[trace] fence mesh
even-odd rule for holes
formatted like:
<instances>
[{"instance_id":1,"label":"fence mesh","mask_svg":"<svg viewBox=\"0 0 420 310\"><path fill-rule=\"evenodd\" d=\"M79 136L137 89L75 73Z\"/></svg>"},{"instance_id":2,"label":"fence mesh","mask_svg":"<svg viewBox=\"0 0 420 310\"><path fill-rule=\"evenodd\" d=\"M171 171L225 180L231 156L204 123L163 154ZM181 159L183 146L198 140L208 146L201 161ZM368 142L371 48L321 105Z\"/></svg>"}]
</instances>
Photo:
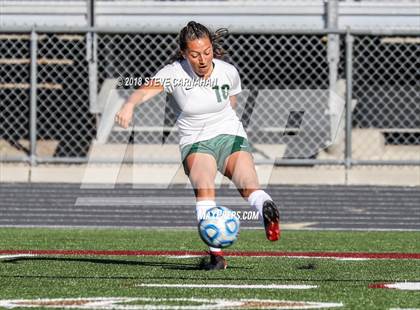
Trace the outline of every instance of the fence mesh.
<instances>
[{"instance_id":1,"label":"fence mesh","mask_svg":"<svg viewBox=\"0 0 420 310\"><path fill-rule=\"evenodd\" d=\"M93 115L89 113L89 85L85 35L47 34L41 34L38 46L38 83L44 84L49 87L38 88L37 99L37 120L38 139L54 141L56 145L53 156L61 157L82 157L86 155L95 133L95 120Z\"/></svg>"},{"instance_id":2,"label":"fence mesh","mask_svg":"<svg viewBox=\"0 0 420 310\"><path fill-rule=\"evenodd\" d=\"M28 140L29 134L29 106L30 72L30 36L25 34L0 34L0 102L1 106L0 123L0 137L2 146L2 150L10 145L14 148L10 148L14 156L19 151L24 154L28 152L28 144L23 141Z\"/></svg>"},{"instance_id":3,"label":"fence mesh","mask_svg":"<svg viewBox=\"0 0 420 310\"><path fill-rule=\"evenodd\" d=\"M418 69L420 65L420 59L419 38L364 36L355 37L354 46L354 58L353 67L354 73L353 96L357 103L353 115L353 157L357 159L377 159L382 160L419 159L420 131L420 73Z\"/></svg>"},{"instance_id":4,"label":"fence mesh","mask_svg":"<svg viewBox=\"0 0 420 310\"><path fill-rule=\"evenodd\" d=\"M329 141L329 129L325 114L328 104L327 92L314 97L309 94L308 90L315 92L328 89L328 67L325 41L322 36L308 35L241 35L230 35L224 44L229 56L229 61L237 67L240 73L243 87L246 91L239 96L240 107L238 112L248 130L251 141L256 144L266 143L271 144L281 143L288 145L286 158L311 158ZM98 37L99 65L99 79L100 83L109 78L150 78L159 69L169 62L176 52L176 36L169 34L105 34ZM133 138L138 143L160 143L165 133L160 128L173 126L174 120L168 119L169 109L165 107L165 98L162 96L138 107L135 122L135 127L151 129L135 132ZM127 141L131 132L114 131L110 141L115 142ZM176 143L177 138L175 133L166 139L166 143ZM297 123L305 125L301 133L295 131ZM304 97L302 91L307 92Z\"/></svg>"},{"instance_id":5,"label":"fence mesh","mask_svg":"<svg viewBox=\"0 0 420 310\"><path fill-rule=\"evenodd\" d=\"M331 118L332 100L338 100L343 109L344 88L341 92L336 89L334 99L329 91L328 41L324 35L244 34L231 34L225 39L224 46L229 55L229 61L239 69L244 92L239 95L238 114L246 127L250 140L258 152L264 149L263 145L273 146L284 145L283 149L267 155L289 159L343 159L344 136L341 129L332 125ZM355 103L353 115L353 144L352 155L355 159L388 160L418 159L420 122L419 91L419 40L414 37L356 36L354 44L353 71L353 95ZM85 34L38 34L37 69L37 124L38 156L66 158L87 156L96 134L98 123L89 103L89 85L88 48ZM0 42L0 88L2 111L0 118L2 144L11 145L2 155L11 155L10 149L28 153L30 95L30 39L29 35L2 34ZM176 34L119 33L121 34L97 34L97 76L99 93L107 80L119 78L149 78L172 59L176 51ZM136 108L134 124L136 130L123 130L115 126L108 139L109 144L134 143L147 144L178 143L177 132L168 133L174 128L175 116L171 101L163 94ZM338 70L338 84L344 85L345 73L344 37L341 37ZM123 85L116 90L125 99L136 87ZM323 150L334 145L340 144L339 152L326 154Z\"/></svg>"}]
</instances>

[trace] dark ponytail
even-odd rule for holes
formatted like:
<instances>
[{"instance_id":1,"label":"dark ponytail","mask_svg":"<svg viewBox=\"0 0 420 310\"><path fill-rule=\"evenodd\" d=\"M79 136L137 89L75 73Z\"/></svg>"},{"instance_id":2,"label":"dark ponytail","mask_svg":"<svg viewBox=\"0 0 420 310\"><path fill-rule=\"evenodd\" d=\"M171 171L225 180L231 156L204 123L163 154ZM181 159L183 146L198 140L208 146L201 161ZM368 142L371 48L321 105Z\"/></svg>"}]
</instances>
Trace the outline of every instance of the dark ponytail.
<instances>
[{"instance_id":1,"label":"dark ponytail","mask_svg":"<svg viewBox=\"0 0 420 310\"><path fill-rule=\"evenodd\" d=\"M223 38L227 36L229 33L227 28L221 28L217 30L216 30L214 34L212 36L212 43L213 47L214 57L219 59L226 60L228 59L228 53L224 50L222 46L223 42Z\"/></svg>"},{"instance_id":2,"label":"dark ponytail","mask_svg":"<svg viewBox=\"0 0 420 310\"><path fill-rule=\"evenodd\" d=\"M227 60L227 55L226 51L222 48L222 39L229 34L227 28L223 28L216 30L214 34L206 27L203 25L194 21L190 21L186 26L182 28L179 34L177 39L178 43L178 50L176 54L172 59L172 61L179 61L183 60L182 52L186 50L188 42L194 40L208 37L213 47L214 57L223 60Z\"/></svg>"}]
</instances>

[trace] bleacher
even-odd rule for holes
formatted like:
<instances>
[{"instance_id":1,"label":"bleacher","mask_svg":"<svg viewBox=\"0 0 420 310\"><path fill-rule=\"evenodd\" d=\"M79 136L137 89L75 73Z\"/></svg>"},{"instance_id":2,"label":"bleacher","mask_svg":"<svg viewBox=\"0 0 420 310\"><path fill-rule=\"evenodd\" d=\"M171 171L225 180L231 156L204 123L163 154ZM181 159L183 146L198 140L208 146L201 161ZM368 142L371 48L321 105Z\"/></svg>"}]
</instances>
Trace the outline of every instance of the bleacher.
<instances>
[{"instance_id":1,"label":"bleacher","mask_svg":"<svg viewBox=\"0 0 420 310\"><path fill-rule=\"evenodd\" d=\"M109 43L110 37L103 36L98 51L98 102L91 102L88 92L88 71L86 55L87 48L85 34L39 34L38 43L42 52L38 56L38 103L41 120L38 126L41 144L55 145L47 148L52 156L85 156L93 140L117 142L123 135L125 140L132 133L102 122L106 106L101 101L101 92L106 88L105 81L115 79L117 75L126 73L127 66L124 61L114 62L127 54L127 40L137 43L131 36ZM413 146L420 145L418 111L414 101L408 101L398 95L399 87L411 87L415 81L408 78L395 78L391 81L384 77L372 79L363 71L369 58L366 50L356 57L354 90L355 101L354 112L354 142L368 138L374 143L384 147ZM4 73L0 85L0 89L9 99L1 103L12 108L5 114L7 126L2 137L13 144L17 141L23 146L27 145L29 116L28 106L23 103L28 97L30 87L29 78L30 55L28 51L30 35L9 33L0 34L1 53L0 70ZM291 27L320 29L325 28L325 3L319 0L285 1L258 1L265 4L255 9L256 1L220 1L228 12L233 11L230 21L233 32L251 21L262 33L257 36L258 42L266 42L269 35L264 34L264 30ZM96 27L142 27L146 30L160 24L159 29L178 29L193 10L204 10L209 8L206 1L197 8L197 1L96 1ZM33 1L3 1L2 27L63 27L86 26L87 1ZM352 1L339 1L339 27L366 27L383 28L397 26L410 29L417 25L419 13L416 1ZM305 79L303 74L288 81L287 72L277 76L269 72L274 66L285 67L281 59L265 65L264 60L257 60L251 71L243 62L238 64L243 69L241 73L244 89L256 84L260 89L268 82L261 77L266 73L271 82L270 87L287 88L328 88L328 72L319 71L315 78ZM164 110L154 110L154 116L144 123L133 128L139 134L138 139L143 143L159 143L165 134L176 133L176 129L156 121L164 119ZM268 141L279 143L299 134L299 128L287 125L285 120L280 127L268 122L255 133L257 144L267 143L260 137L270 137ZM406 38L393 36L371 41L370 49L387 53L404 43L404 49L414 56L418 38ZM410 62L379 61L377 65L399 66L394 70L404 72L410 69ZM323 153L317 157L335 158L342 153L342 135L335 141L331 141L330 149L340 149L339 154ZM365 115L382 108L381 95L389 101L384 119ZM315 63L307 56L308 67L328 68L326 58ZM177 18L169 20L152 18L153 13L165 18L171 12L177 12ZM166 60L148 65L149 75L156 71ZM338 79L344 80L343 53L340 58ZM139 48L139 59L129 58L136 66L146 59ZM327 37L322 35L321 42L316 48L326 51ZM302 57L300 53L311 49L309 44L302 43L302 48L294 56ZM218 14L216 8L202 18L213 18ZM148 40L158 40L160 33L150 33ZM81 89L71 89L67 82L75 82ZM137 71L130 71L133 75L145 73L140 65ZM373 96L369 87L370 81L376 88ZM237 50L237 60L244 56L243 51ZM15 119L14 111L22 111L19 117ZM321 111L319 118L324 118L327 111ZM48 53L52 43L58 46ZM81 140L85 141L75 148L74 144ZM168 143L175 143L176 139L168 139ZM173 33L164 40L172 40ZM107 45L113 43L113 49L108 49ZM345 88L340 94L344 98ZM146 113L151 109L145 105ZM16 71L20 74L8 74ZM255 52L248 49L247 53ZM23 102L16 101L19 97Z\"/></svg>"}]
</instances>

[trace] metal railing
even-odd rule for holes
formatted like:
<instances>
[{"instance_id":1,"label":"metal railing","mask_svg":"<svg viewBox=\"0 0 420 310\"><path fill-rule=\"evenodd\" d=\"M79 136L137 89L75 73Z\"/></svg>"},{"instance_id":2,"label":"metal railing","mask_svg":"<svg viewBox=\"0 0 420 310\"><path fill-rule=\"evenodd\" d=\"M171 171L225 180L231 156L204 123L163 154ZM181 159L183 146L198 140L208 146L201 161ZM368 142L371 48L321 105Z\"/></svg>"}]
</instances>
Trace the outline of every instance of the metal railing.
<instances>
[{"instance_id":1,"label":"metal railing","mask_svg":"<svg viewBox=\"0 0 420 310\"><path fill-rule=\"evenodd\" d=\"M245 126L255 151L257 164L272 163L279 165L345 165L348 169L353 165L420 165L420 116L419 60L420 30L348 30L330 29L319 30L285 29L274 33L249 31L245 30L231 34L224 42L231 62L239 69L244 90L238 99L241 104L237 111ZM51 162L77 163L88 162L117 162L121 160L112 156L97 158L90 156L92 147L101 147L96 141L109 102L99 102L101 92L106 82L121 78L125 79L150 77L168 62L176 47L176 33L172 30L145 33L140 29L120 29L102 27L56 28L10 28L0 30L0 92L2 103L0 120L1 161L24 161L33 164ZM163 94L137 108L133 129L126 131L115 128L106 135L107 145L135 144L160 147L164 144L177 144L177 133L166 98ZM130 159L130 162L173 163L179 160L175 153L162 157ZM134 90L132 83L129 87L118 87L110 90L115 98L124 99ZM327 44L337 44L337 55L330 54ZM339 38L330 43L328 35L335 35ZM332 65L334 57L338 58L338 65Z\"/></svg>"}]
</instances>

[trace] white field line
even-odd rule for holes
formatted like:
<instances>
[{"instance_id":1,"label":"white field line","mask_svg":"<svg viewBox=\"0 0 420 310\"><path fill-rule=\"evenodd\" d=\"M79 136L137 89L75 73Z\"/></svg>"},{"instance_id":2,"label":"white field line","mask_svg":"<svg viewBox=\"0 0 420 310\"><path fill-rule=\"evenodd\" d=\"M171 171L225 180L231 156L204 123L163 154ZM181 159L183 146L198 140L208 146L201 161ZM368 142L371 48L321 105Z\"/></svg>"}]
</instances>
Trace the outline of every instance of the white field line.
<instances>
[{"instance_id":1,"label":"white field line","mask_svg":"<svg viewBox=\"0 0 420 310\"><path fill-rule=\"evenodd\" d=\"M371 259L369 258L359 258L353 257L355 258L348 257L350 258L346 258L342 257L344 258L334 258L335 260L340 261L366 261Z\"/></svg>"},{"instance_id":2,"label":"white field line","mask_svg":"<svg viewBox=\"0 0 420 310\"><path fill-rule=\"evenodd\" d=\"M166 255L164 256L168 258L179 259L187 259L192 258L203 257L203 255L182 255L174 256L170 255Z\"/></svg>"},{"instance_id":3,"label":"white field line","mask_svg":"<svg viewBox=\"0 0 420 310\"><path fill-rule=\"evenodd\" d=\"M341 261L363 261L372 260L372 258L357 258L347 257L349 258L343 257L337 257L315 256L298 256L294 255L286 256L288 255L280 256L268 255L264 256L256 255L248 255L242 257L258 258L271 258L275 257L282 258L303 259L327 259ZM168 258L179 259L187 259L192 258L203 257L203 255L166 255L164 256ZM230 256L230 259L237 257L241 257L242 256ZM375 258L375 260L379 260L383 258ZM388 260L393 260L391 259L385 258Z\"/></svg>"},{"instance_id":4,"label":"white field line","mask_svg":"<svg viewBox=\"0 0 420 310\"><path fill-rule=\"evenodd\" d=\"M4 307L9 309L16 308L31 308L35 307L40 308L79 309L106 309L123 310L164 309L173 310L177 309L188 310L213 309L249 309L250 303L253 308L256 304L258 308L265 309L316 309L323 308L342 307L343 303L329 303L301 301L278 300L260 299L241 299L237 300L221 299L187 298L147 298L139 297L135 298L119 297L96 297L94 298L60 298L54 299L0 300L0 307ZM185 304L183 305L173 305L174 302L181 302ZM134 303L139 301L139 305ZM187 305L184 303L191 303Z\"/></svg>"},{"instance_id":5,"label":"white field line","mask_svg":"<svg viewBox=\"0 0 420 310\"><path fill-rule=\"evenodd\" d=\"M323 257L301 256L282 256L280 257L286 258L307 259L331 259L343 261L362 261L369 260L369 258L345 258ZM37 254L17 254L13 255L0 255L0 261L13 260L13 259L31 257L37 256ZM175 259L186 259L203 257L203 255L164 255L164 257ZM259 256L255 255L257 256L245 256L247 257L257 258L276 257L278 256Z\"/></svg>"},{"instance_id":6,"label":"white field line","mask_svg":"<svg viewBox=\"0 0 420 310\"><path fill-rule=\"evenodd\" d=\"M278 258L285 258L308 259L332 259L340 261L362 261L371 260L368 258L342 258L326 257L304 256L282 256ZM18 254L14 255L0 255L0 261L13 260L13 259L31 257L37 256L37 254ZM164 257L175 259L186 259L203 257L203 255L164 255ZM254 256L250 255L252 256L247 256L245 257L260 258L267 258L278 257L276 256L258 256L256 255Z\"/></svg>"},{"instance_id":7,"label":"white field line","mask_svg":"<svg viewBox=\"0 0 420 310\"><path fill-rule=\"evenodd\" d=\"M239 289L301 289L299 290L307 289L311 289L318 288L318 286L312 285L278 285L274 284L264 285L240 285L218 284L164 284L154 283L156 284L141 283L135 286L138 287L157 287L180 288L216 288Z\"/></svg>"},{"instance_id":8,"label":"white field line","mask_svg":"<svg viewBox=\"0 0 420 310\"><path fill-rule=\"evenodd\" d=\"M385 287L390 289L405 290L420 291L420 282L400 282L398 283L391 283L383 285L385 286Z\"/></svg>"},{"instance_id":9,"label":"white field line","mask_svg":"<svg viewBox=\"0 0 420 310\"><path fill-rule=\"evenodd\" d=\"M33 257L38 255L34 254L16 254L14 255L0 255L0 261L5 261L14 260L20 258Z\"/></svg>"}]
</instances>

